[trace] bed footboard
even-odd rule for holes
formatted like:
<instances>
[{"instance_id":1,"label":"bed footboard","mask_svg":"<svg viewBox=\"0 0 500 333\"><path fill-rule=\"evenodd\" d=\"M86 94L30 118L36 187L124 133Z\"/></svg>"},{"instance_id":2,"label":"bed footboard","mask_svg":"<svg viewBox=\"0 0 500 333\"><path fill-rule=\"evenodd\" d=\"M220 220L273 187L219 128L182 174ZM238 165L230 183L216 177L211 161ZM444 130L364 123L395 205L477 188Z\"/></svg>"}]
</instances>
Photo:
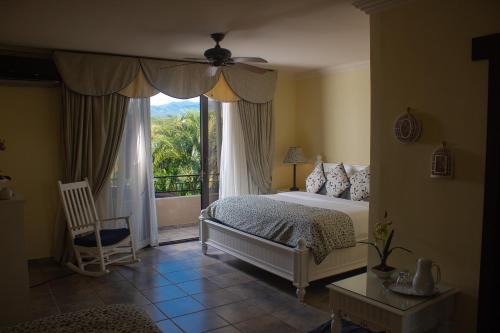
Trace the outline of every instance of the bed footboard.
<instances>
[{"instance_id":1,"label":"bed footboard","mask_svg":"<svg viewBox=\"0 0 500 333\"><path fill-rule=\"evenodd\" d=\"M309 282L367 266L367 250L365 246L356 246L348 248L335 250L320 264L316 265L312 254L307 247L303 239L299 240L297 247L293 248L255 236L205 218L201 215L199 219L200 241L203 254L207 254L208 245L215 248L269 272L291 281L296 288L297 297L302 303Z\"/></svg>"},{"instance_id":2,"label":"bed footboard","mask_svg":"<svg viewBox=\"0 0 500 333\"><path fill-rule=\"evenodd\" d=\"M306 293L305 289L309 284L309 261L311 257L304 240L299 240L297 248L293 248L280 244L240 231L210 220L200 216L200 241L203 254L207 254L208 245L238 258L253 265L291 281L297 289L296 292L298 298L302 302Z\"/></svg>"}]
</instances>

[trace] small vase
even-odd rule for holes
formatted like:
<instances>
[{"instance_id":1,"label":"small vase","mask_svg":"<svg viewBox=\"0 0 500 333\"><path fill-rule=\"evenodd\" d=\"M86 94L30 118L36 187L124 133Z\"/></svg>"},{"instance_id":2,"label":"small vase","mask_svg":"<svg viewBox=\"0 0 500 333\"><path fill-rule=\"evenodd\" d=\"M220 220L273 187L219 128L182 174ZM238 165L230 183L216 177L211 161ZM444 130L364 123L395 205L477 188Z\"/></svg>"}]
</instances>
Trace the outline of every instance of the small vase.
<instances>
[{"instance_id":1,"label":"small vase","mask_svg":"<svg viewBox=\"0 0 500 333\"><path fill-rule=\"evenodd\" d=\"M393 268L395 267L378 265L377 266L373 266L370 270L379 278L385 280L389 279L395 271L397 269Z\"/></svg>"}]
</instances>

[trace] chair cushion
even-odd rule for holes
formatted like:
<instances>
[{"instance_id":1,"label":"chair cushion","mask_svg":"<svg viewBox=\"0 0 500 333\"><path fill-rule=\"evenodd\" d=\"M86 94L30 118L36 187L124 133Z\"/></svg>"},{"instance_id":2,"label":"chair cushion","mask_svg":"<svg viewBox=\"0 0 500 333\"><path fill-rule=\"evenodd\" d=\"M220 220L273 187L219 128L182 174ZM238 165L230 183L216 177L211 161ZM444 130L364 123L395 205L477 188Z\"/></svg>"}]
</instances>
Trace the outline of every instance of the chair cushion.
<instances>
[{"instance_id":1,"label":"chair cushion","mask_svg":"<svg viewBox=\"0 0 500 333\"><path fill-rule=\"evenodd\" d=\"M118 229L104 229L100 230L100 234L101 242L102 246L107 246L115 244L121 241L130 235L130 231L126 228L122 228ZM74 244L79 246L90 247L96 247L97 245L96 241L95 232L87 235L74 238Z\"/></svg>"}]
</instances>

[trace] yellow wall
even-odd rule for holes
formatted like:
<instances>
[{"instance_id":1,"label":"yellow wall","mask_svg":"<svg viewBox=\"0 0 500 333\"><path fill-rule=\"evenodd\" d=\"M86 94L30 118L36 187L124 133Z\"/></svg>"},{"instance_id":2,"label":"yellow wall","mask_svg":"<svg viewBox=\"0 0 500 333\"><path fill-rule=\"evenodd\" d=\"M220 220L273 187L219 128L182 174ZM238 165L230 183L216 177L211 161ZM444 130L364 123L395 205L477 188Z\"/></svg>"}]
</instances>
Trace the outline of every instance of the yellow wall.
<instances>
[{"instance_id":1,"label":"yellow wall","mask_svg":"<svg viewBox=\"0 0 500 333\"><path fill-rule=\"evenodd\" d=\"M299 167L298 179L302 185L305 178L310 171L317 154L321 154L325 162L342 162L350 164L369 164L370 154L370 73L368 64L341 70L328 74L313 74L296 80L296 122L297 144L303 148L306 155L310 160L310 164Z\"/></svg>"},{"instance_id":2,"label":"yellow wall","mask_svg":"<svg viewBox=\"0 0 500 333\"><path fill-rule=\"evenodd\" d=\"M25 212L25 235L27 254L30 259L50 256L53 236L53 229L58 201L58 196L56 182L61 178L62 168L60 133L60 116L61 102L60 89L56 88L22 87L12 87L0 86L0 99L2 103L0 110L0 138L6 139L7 151L0 153L0 168L14 179L9 186L24 196L26 201Z\"/></svg>"},{"instance_id":3,"label":"yellow wall","mask_svg":"<svg viewBox=\"0 0 500 333\"><path fill-rule=\"evenodd\" d=\"M481 237L487 101L487 62L471 62L471 38L500 32L500 2L483 0L469 1L441 0L419 0L371 16L372 126L371 156L372 192L370 206L370 224L380 220L385 209L394 222L396 231L395 243L413 249L414 255L397 254L390 260L390 264L414 268L417 257L429 257L441 265L444 280L460 288L461 292L457 308L456 325L451 331L469 333L475 331ZM415 109L415 115L423 122L423 134L419 142L411 145L402 145L396 142L393 135L393 120L409 106ZM431 152L445 139L455 154L455 177L451 180L429 178ZM369 266L376 263L376 257L371 252Z\"/></svg>"},{"instance_id":4,"label":"yellow wall","mask_svg":"<svg viewBox=\"0 0 500 333\"><path fill-rule=\"evenodd\" d=\"M278 79L273 104L275 131L275 146L273 166L273 181L272 185L273 189L290 187L292 176L291 166L283 164L283 159L289 147L296 145L296 102L295 98L296 94L296 84L293 74L285 72L278 72Z\"/></svg>"}]
</instances>

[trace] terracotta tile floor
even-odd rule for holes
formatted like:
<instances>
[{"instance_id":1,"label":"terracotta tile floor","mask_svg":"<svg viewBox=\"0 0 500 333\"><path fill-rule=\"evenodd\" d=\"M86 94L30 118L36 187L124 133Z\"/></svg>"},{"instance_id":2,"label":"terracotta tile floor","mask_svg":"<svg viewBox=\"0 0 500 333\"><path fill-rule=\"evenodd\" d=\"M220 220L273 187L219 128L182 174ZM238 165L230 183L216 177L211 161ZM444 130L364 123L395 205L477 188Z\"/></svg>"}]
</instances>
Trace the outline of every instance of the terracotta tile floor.
<instances>
[{"instance_id":1,"label":"terracotta tile floor","mask_svg":"<svg viewBox=\"0 0 500 333\"><path fill-rule=\"evenodd\" d=\"M190 225L171 227L160 227L158 236L160 243L165 242L169 242L181 240L194 238L199 237L199 229L198 224L194 225Z\"/></svg>"},{"instance_id":2,"label":"terracotta tile floor","mask_svg":"<svg viewBox=\"0 0 500 333\"><path fill-rule=\"evenodd\" d=\"M31 303L30 312L33 319L49 315L92 307L104 304L125 303L134 303L145 310L163 332L218 332L222 333L245 332L277 333L306 332L328 320L328 293L324 285L337 279L333 278L313 283L308 289L305 304L300 304L295 297L295 290L290 282L247 264L233 257L209 247L208 256L202 256L198 241L145 249L140 252L141 262L130 266L114 266L111 273L103 277L93 278L72 274L49 261L30 263L30 276L32 285L39 284L31 289ZM53 279L45 283L42 279Z\"/></svg>"}]
</instances>

